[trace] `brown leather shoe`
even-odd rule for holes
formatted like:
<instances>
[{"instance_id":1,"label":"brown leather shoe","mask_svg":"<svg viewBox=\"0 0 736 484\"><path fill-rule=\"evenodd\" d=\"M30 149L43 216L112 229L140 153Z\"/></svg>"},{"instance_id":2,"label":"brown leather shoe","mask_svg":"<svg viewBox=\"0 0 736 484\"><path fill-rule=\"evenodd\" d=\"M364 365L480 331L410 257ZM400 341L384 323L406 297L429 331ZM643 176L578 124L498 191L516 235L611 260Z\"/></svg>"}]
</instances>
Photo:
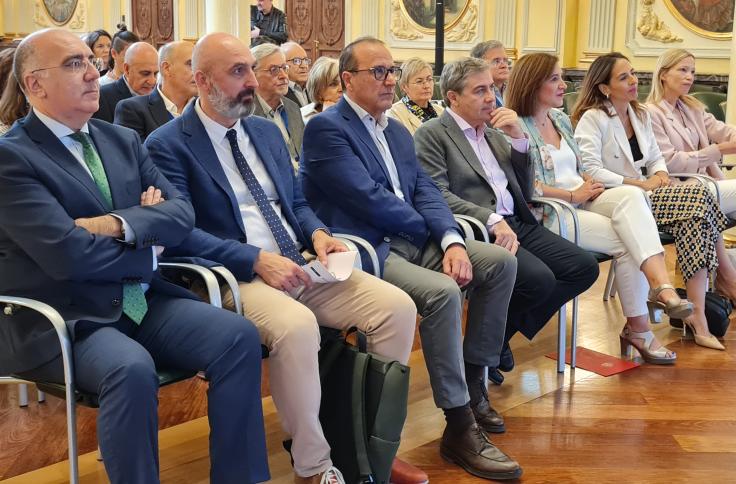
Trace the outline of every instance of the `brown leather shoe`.
<instances>
[{"instance_id":1,"label":"brown leather shoe","mask_svg":"<svg viewBox=\"0 0 736 484\"><path fill-rule=\"evenodd\" d=\"M392 464L390 480L391 484L426 484L429 482L429 478L425 472L409 463L395 457Z\"/></svg>"},{"instance_id":2,"label":"brown leather shoe","mask_svg":"<svg viewBox=\"0 0 736 484\"><path fill-rule=\"evenodd\" d=\"M440 445L440 453L443 458L458 465L470 474L487 479L504 480L519 478L522 474L522 470L518 463L512 460L490 442L483 431L479 428L477 424L473 424L464 431L456 434L446 427Z\"/></svg>"},{"instance_id":3,"label":"brown leather shoe","mask_svg":"<svg viewBox=\"0 0 736 484\"><path fill-rule=\"evenodd\" d=\"M473 407L471 408L477 423L484 431L491 433L505 433L505 423L503 418L490 404L488 399L484 398Z\"/></svg>"}]
</instances>

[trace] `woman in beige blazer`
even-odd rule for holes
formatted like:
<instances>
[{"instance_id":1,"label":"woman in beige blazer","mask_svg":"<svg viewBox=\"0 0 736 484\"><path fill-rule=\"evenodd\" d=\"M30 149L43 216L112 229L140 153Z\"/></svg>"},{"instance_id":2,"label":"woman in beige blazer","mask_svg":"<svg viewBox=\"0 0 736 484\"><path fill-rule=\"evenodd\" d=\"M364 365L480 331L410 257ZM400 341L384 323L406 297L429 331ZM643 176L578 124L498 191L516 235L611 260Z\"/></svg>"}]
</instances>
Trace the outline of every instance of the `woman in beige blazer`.
<instances>
[{"instance_id":1,"label":"woman in beige blazer","mask_svg":"<svg viewBox=\"0 0 736 484\"><path fill-rule=\"evenodd\" d=\"M686 286L688 299L694 304L694 312L684 320L683 330L690 329L698 345L721 350L726 349L709 331L704 311L704 302L708 272L717 269L724 291L731 297L736 296L736 271L726 254L721 233L727 226L727 220L708 188L698 183L672 184L665 161L654 139L650 117L646 109L637 102L637 79L628 58L615 52L598 57L591 65L585 77L572 117L576 124L575 139L581 151L583 168L587 174L608 187L627 185L638 187L647 192L653 216L659 228L674 235L678 259Z\"/></svg>"},{"instance_id":2,"label":"woman in beige blazer","mask_svg":"<svg viewBox=\"0 0 736 484\"><path fill-rule=\"evenodd\" d=\"M387 113L387 115L401 122L413 135L424 121L438 117L444 110L440 104L431 102L431 98L434 90L434 81L431 66L420 58L410 58L401 66L402 74L399 82L399 86L404 94L401 100L393 105Z\"/></svg>"},{"instance_id":3,"label":"woman in beige blazer","mask_svg":"<svg viewBox=\"0 0 736 484\"><path fill-rule=\"evenodd\" d=\"M651 114L654 135L670 171L707 174L716 179L720 194L721 209L733 218L736 214L736 180L727 180L718 165L725 154L736 154L736 127L729 125L718 120L710 113L706 112L704 105L688 93L694 81L695 67L695 59L692 53L683 49L671 49L662 54L659 58L653 74L653 86L648 98L647 106Z\"/></svg>"}]
</instances>

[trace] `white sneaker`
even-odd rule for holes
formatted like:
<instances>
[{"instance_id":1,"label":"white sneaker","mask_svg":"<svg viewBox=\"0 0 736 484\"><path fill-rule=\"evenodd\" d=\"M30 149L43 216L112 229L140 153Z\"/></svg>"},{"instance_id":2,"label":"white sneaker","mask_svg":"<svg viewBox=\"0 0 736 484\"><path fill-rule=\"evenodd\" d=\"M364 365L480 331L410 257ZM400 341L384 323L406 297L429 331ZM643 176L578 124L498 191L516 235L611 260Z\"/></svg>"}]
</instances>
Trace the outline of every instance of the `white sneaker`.
<instances>
[{"instance_id":1,"label":"white sneaker","mask_svg":"<svg viewBox=\"0 0 736 484\"><path fill-rule=\"evenodd\" d=\"M336 467L332 466L323 473L319 484L345 484L344 478L342 474Z\"/></svg>"}]
</instances>

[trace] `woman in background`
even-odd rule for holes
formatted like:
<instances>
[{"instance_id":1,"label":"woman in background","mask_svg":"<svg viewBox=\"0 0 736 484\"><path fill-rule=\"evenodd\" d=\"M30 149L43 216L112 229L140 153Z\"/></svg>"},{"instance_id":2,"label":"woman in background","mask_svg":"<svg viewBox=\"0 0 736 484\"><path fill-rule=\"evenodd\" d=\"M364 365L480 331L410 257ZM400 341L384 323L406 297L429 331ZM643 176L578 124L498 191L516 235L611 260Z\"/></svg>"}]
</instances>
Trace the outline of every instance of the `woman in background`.
<instances>
[{"instance_id":1,"label":"woman in background","mask_svg":"<svg viewBox=\"0 0 736 484\"><path fill-rule=\"evenodd\" d=\"M120 30L114 34L111 47L109 52L108 65L108 71L104 76L100 77L99 82L101 86L113 82L123 75L123 68L125 53L130 44L141 41L135 33L128 31L125 25L120 25Z\"/></svg>"},{"instance_id":2,"label":"woman in background","mask_svg":"<svg viewBox=\"0 0 736 484\"><path fill-rule=\"evenodd\" d=\"M112 43L112 39L109 33L101 28L86 35L84 41L92 51L95 57L96 66L101 75L103 75L107 72L108 68L109 55Z\"/></svg>"},{"instance_id":3,"label":"woman in background","mask_svg":"<svg viewBox=\"0 0 736 484\"><path fill-rule=\"evenodd\" d=\"M403 124L413 135L422 123L430 119L437 117L444 111L439 103L432 103L431 99L434 89L434 80L431 67L428 63L418 58L409 58L401 67L402 72L399 81L399 86L404 95L400 101L394 104L386 114L394 118Z\"/></svg>"},{"instance_id":4,"label":"woman in background","mask_svg":"<svg viewBox=\"0 0 736 484\"><path fill-rule=\"evenodd\" d=\"M339 77L338 59L327 57L319 57L310 70L306 86L307 93L310 99L315 101L300 108L305 126L310 118L336 103L342 95L342 86Z\"/></svg>"}]
</instances>

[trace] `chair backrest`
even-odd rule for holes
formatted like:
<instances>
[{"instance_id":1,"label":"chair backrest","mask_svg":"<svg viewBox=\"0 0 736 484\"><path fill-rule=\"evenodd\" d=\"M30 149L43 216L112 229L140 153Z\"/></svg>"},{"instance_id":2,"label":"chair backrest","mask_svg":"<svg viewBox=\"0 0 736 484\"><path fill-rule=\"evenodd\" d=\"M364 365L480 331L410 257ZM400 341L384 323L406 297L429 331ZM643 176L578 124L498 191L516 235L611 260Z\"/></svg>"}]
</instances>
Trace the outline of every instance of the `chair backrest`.
<instances>
[{"instance_id":1,"label":"chair backrest","mask_svg":"<svg viewBox=\"0 0 736 484\"><path fill-rule=\"evenodd\" d=\"M724 119L725 121L725 116L727 112L727 101L724 101L719 104L719 105L724 115Z\"/></svg>"},{"instance_id":2,"label":"chair backrest","mask_svg":"<svg viewBox=\"0 0 736 484\"><path fill-rule=\"evenodd\" d=\"M691 95L697 99L705 105L707 110L717 119L721 121L725 121L725 114L720 104L727 100L727 95L723 93L713 92L696 92Z\"/></svg>"},{"instance_id":3,"label":"chair backrest","mask_svg":"<svg viewBox=\"0 0 736 484\"><path fill-rule=\"evenodd\" d=\"M575 92L575 86L573 82L571 81L564 81L566 85L565 92L566 93Z\"/></svg>"},{"instance_id":4,"label":"chair backrest","mask_svg":"<svg viewBox=\"0 0 736 484\"><path fill-rule=\"evenodd\" d=\"M571 115L574 106L577 100L579 92L569 92L564 94L563 99L563 110L566 114Z\"/></svg>"}]
</instances>

